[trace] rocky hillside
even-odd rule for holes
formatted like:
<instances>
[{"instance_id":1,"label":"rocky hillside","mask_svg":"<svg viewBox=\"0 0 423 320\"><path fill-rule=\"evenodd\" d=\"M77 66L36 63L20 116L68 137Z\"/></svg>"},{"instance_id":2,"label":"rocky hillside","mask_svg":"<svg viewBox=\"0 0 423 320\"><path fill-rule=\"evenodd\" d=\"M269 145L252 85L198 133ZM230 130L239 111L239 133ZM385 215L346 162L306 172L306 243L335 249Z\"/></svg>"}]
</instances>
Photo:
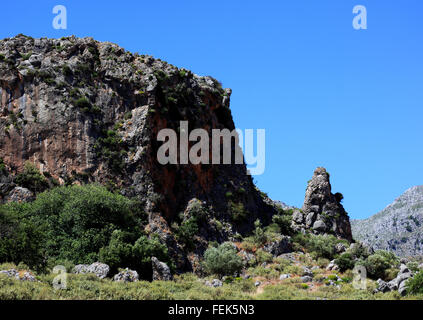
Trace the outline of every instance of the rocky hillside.
<instances>
[{"instance_id":1,"label":"rocky hillside","mask_svg":"<svg viewBox=\"0 0 423 320\"><path fill-rule=\"evenodd\" d=\"M271 203L263 201L261 194L255 187L243 164L215 165L198 164L162 165L157 162L157 152L161 144L157 139L157 133L164 128L178 129L182 120L189 121L189 129L204 128L211 134L212 129L235 129L229 105L231 90L223 88L218 81L210 77L202 77L147 55L133 54L112 43L96 41L90 38L35 39L22 35L0 41L0 198L1 202L33 199L35 194L57 185L101 183L129 198L136 198L149 217L146 232L158 234L167 247L179 270L190 270L211 241L221 242L254 229L254 220L259 218L266 226L276 210ZM173 226L181 226L195 215L199 216L197 220L199 231L195 239L195 252L187 256L174 234ZM43 176L34 183L37 170ZM232 153L237 147L233 144Z\"/></svg>"},{"instance_id":2,"label":"rocky hillside","mask_svg":"<svg viewBox=\"0 0 423 320\"><path fill-rule=\"evenodd\" d=\"M359 240L371 246L375 249L389 250L402 257L409 257L423 254L423 186L416 186L408 190L382 211L367 219L363 220L352 220L352 230L354 238Z\"/></svg>"}]
</instances>

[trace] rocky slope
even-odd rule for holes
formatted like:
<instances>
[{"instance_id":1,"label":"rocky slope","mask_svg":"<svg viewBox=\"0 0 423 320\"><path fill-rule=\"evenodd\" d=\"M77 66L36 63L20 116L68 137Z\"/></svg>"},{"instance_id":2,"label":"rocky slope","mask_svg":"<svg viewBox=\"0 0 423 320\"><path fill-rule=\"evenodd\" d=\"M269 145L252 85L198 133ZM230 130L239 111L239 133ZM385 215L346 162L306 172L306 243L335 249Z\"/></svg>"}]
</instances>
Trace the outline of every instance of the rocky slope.
<instances>
[{"instance_id":1,"label":"rocky slope","mask_svg":"<svg viewBox=\"0 0 423 320\"><path fill-rule=\"evenodd\" d=\"M137 197L149 217L148 233L157 233L167 246L179 270L191 270L211 240L222 242L238 233L252 231L254 221L259 218L267 225L276 209L271 204L265 203L243 164L214 165L200 164L160 165L157 160L157 151L162 143L156 140L159 129L168 128L178 131L181 119L189 122L189 129L204 128L211 134L212 129L235 129L229 105L231 90L222 88L218 81L210 77L202 77L147 55L133 54L112 43L96 41L90 38L35 39L22 35L0 41L0 197L1 202L32 198L33 194L42 191L46 186L29 190L22 187L16 178L24 169L25 163L30 162L48 179L49 186L76 183L102 183L128 197ZM175 237L171 226L181 224L194 215L198 215L199 233L195 240L195 252L187 256ZM233 143L232 154L236 147Z\"/></svg>"},{"instance_id":2,"label":"rocky slope","mask_svg":"<svg viewBox=\"0 0 423 320\"><path fill-rule=\"evenodd\" d=\"M359 240L371 246L375 249L389 250L402 257L409 257L423 254L423 185L411 188L380 212L367 219L361 220L352 220L352 230L354 238Z\"/></svg>"}]
</instances>

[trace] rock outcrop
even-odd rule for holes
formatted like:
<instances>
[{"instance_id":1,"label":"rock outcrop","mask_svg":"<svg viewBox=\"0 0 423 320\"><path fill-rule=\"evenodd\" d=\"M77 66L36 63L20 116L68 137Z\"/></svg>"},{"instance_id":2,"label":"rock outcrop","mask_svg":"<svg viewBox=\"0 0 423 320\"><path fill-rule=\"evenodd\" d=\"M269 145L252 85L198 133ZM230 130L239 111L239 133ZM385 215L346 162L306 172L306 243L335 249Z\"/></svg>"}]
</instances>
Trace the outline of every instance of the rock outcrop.
<instances>
[{"instance_id":1,"label":"rock outcrop","mask_svg":"<svg viewBox=\"0 0 423 320\"><path fill-rule=\"evenodd\" d=\"M325 168L317 168L312 178L309 182L307 187L304 204L301 210L296 210L293 214L293 228L298 231L301 230L308 230L316 234L332 234L340 238L352 241L352 237L351 228L348 215L343 207L341 203L343 196L339 193L333 194L331 191L330 177Z\"/></svg>"},{"instance_id":2,"label":"rock outcrop","mask_svg":"<svg viewBox=\"0 0 423 320\"><path fill-rule=\"evenodd\" d=\"M408 280L414 276L414 274L410 271L406 265L402 264L400 267L400 270L396 278L390 281L391 282L386 282L381 279L377 280L378 287L375 289L375 293L380 292L398 291L399 295L405 296L407 292L407 280Z\"/></svg>"},{"instance_id":3,"label":"rock outcrop","mask_svg":"<svg viewBox=\"0 0 423 320\"><path fill-rule=\"evenodd\" d=\"M101 262L96 262L90 265L83 264L77 265L75 266L73 272L76 274L85 274L90 273L95 274L98 278L102 279L106 278L110 270L110 268L107 264L99 263Z\"/></svg>"},{"instance_id":4,"label":"rock outcrop","mask_svg":"<svg viewBox=\"0 0 423 320\"><path fill-rule=\"evenodd\" d=\"M153 281L154 280L156 280L169 281L173 279L169 266L165 263L160 261L155 257L152 257Z\"/></svg>"},{"instance_id":5,"label":"rock outcrop","mask_svg":"<svg viewBox=\"0 0 423 320\"><path fill-rule=\"evenodd\" d=\"M126 268L126 269L121 270L120 272L113 277L113 281L122 282L136 282L139 280L139 276L137 272L137 271Z\"/></svg>"},{"instance_id":6,"label":"rock outcrop","mask_svg":"<svg viewBox=\"0 0 423 320\"><path fill-rule=\"evenodd\" d=\"M392 252L401 257L411 257L423 255L423 232L422 228L423 222L423 186L417 186L409 189L402 195L380 212L367 219L361 220L352 220L351 225L354 238L363 242L377 250L387 250Z\"/></svg>"},{"instance_id":7,"label":"rock outcrop","mask_svg":"<svg viewBox=\"0 0 423 320\"><path fill-rule=\"evenodd\" d=\"M113 43L96 41L91 38L34 39L23 35L0 41L0 160L3 165L0 174L0 202L16 199L16 191L11 198L10 192L17 186L16 176L23 171L26 162L32 163L46 178L50 186L77 183L102 183L128 197L137 198L149 218L147 232L157 234L162 242L166 244L178 270L191 270L194 262L190 261L183 244L176 239L172 225L180 225L179 212L185 212L191 199L198 199L206 214L202 220L198 219L199 234L194 237L194 259L203 253L209 241L225 242L238 232L244 234L252 230L256 218L268 225L275 210L272 205L265 203L243 164L235 164L235 153L239 146L233 141L231 146L232 164L219 165L183 163L161 165L157 159L157 152L164 142L157 140L160 129L171 129L181 134L181 121L188 121L188 131L199 128L206 130L211 138L213 129L235 129L229 105L231 90L222 88L221 84L211 77L202 77L147 55L133 54ZM189 150L194 143L190 141Z\"/></svg>"},{"instance_id":8,"label":"rock outcrop","mask_svg":"<svg viewBox=\"0 0 423 320\"><path fill-rule=\"evenodd\" d=\"M32 273L28 271L19 271L15 269L12 269L8 270L4 270L0 271L0 274L3 274L11 278L13 278L17 280L24 281L34 282L37 281L33 273Z\"/></svg>"}]
</instances>

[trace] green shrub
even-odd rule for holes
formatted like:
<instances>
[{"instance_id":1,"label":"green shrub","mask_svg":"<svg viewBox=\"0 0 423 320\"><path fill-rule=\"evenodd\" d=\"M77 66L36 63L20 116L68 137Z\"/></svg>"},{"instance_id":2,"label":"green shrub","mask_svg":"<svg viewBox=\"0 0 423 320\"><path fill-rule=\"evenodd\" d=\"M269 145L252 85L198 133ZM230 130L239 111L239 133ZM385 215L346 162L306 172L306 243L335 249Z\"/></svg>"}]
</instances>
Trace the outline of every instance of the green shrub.
<instances>
[{"instance_id":1,"label":"green shrub","mask_svg":"<svg viewBox=\"0 0 423 320\"><path fill-rule=\"evenodd\" d=\"M364 261L364 265L366 268L368 276L373 279L377 279L381 278L384 279L386 270L390 268L391 266L390 262L388 258L380 254L377 254L377 253L370 256Z\"/></svg>"},{"instance_id":2,"label":"green shrub","mask_svg":"<svg viewBox=\"0 0 423 320\"><path fill-rule=\"evenodd\" d=\"M266 235L262 227L260 220L257 219L254 224L255 228L253 235L254 243L259 246L264 244L266 243L267 239Z\"/></svg>"},{"instance_id":3,"label":"green shrub","mask_svg":"<svg viewBox=\"0 0 423 320\"><path fill-rule=\"evenodd\" d=\"M197 217L195 216L191 216L191 217L183 221L177 230L176 233L177 238L183 243L184 243L188 250L189 249L193 249L194 245L194 241L193 237L198 233L198 226Z\"/></svg>"},{"instance_id":4,"label":"green shrub","mask_svg":"<svg viewBox=\"0 0 423 320\"><path fill-rule=\"evenodd\" d=\"M44 267L44 258L42 242L42 234L40 229L26 218L13 211L9 210L5 205L0 208L0 263L13 262L17 263L22 262L34 269L38 270Z\"/></svg>"},{"instance_id":5,"label":"green shrub","mask_svg":"<svg viewBox=\"0 0 423 320\"><path fill-rule=\"evenodd\" d=\"M335 261L335 263L339 266L341 271L343 272L347 270L350 270L354 268L355 262L352 254L348 252L343 252Z\"/></svg>"},{"instance_id":6,"label":"green shrub","mask_svg":"<svg viewBox=\"0 0 423 320\"><path fill-rule=\"evenodd\" d=\"M407 294L423 294L423 271L421 271L418 273L413 277L408 280L407 281L406 286L407 284Z\"/></svg>"},{"instance_id":7,"label":"green shrub","mask_svg":"<svg viewBox=\"0 0 423 320\"><path fill-rule=\"evenodd\" d=\"M291 227L292 218L292 214L287 211L283 211L283 209L281 214L275 215L272 217L272 221L279 226L280 230L280 233L285 235L289 235L293 233L293 231Z\"/></svg>"},{"instance_id":8,"label":"green shrub","mask_svg":"<svg viewBox=\"0 0 423 320\"><path fill-rule=\"evenodd\" d=\"M156 238L149 239L143 235L134 242L134 234L120 230L114 230L108 246L100 249L99 256L99 260L109 265L112 273L116 273L119 267L124 268L128 267L128 268L137 270L144 279L152 279L151 257L154 256L160 260L169 263L167 252L167 247Z\"/></svg>"},{"instance_id":9,"label":"green shrub","mask_svg":"<svg viewBox=\"0 0 423 320\"><path fill-rule=\"evenodd\" d=\"M260 264L265 263L269 263L273 261L273 255L261 249L258 249L256 253L257 262Z\"/></svg>"},{"instance_id":10,"label":"green shrub","mask_svg":"<svg viewBox=\"0 0 423 320\"><path fill-rule=\"evenodd\" d=\"M45 190L49 187L48 181L31 162L26 162L24 166L23 172L17 175L15 181L19 186L24 187L36 193L41 192Z\"/></svg>"},{"instance_id":11,"label":"green shrub","mask_svg":"<svg viewBox=\"0 0 423 320\"><path fill-rule=\"evenodd\" d=\"M407 263L407 266L410 271L414 272L418 272L419 270L419 263L415 261L410 261L412 262Z\"/></svg>"},{"instance_id":12,"label":"green shrub","mask_svg":"<svg viewBox=\"0 0 423 320\"><path fill-rule=\"evenodd\" d=\"M4 162L3 158L0 158L0 174L5 174L7 171L6 166Z\"/></svg>"},{"instance_id":13,"label":"green shrub","mask_svg":"<svg viewBox=\"0 0 423 320\"><path fill-rule=\"evenodd\" d=\"M241 257L237 255L236 249L234 248L232 243L227 242L222 244L216 248L211 248L207 249L204 255L204 266L207 271L211 274L216 274L221 276L226 275L233 275L236 273L241 271L243 265Z\"/></svg>"},{"instance_id":14,"label":"green shrub","mask_svg":"<svg viewBox=\"0 0 423 320\"><path fill-rule=\"evenodd\" d=\"M69 66L65 64L65 65L62 66L62 71L65 76L70 76L72 75L72 71L70 67Z\"/></svg>"},{"instance_id":15,"label":"green shrub","mask_svg":"<svg viewBox=\"0 0 423 320\"><path fill-rule=\"evenodd\" d=\"M231 213L233 221L239 223L244 222L247 218L247 211L246 211L243 203L241 202L235 202L231 200L229 202L229 210Z\"/></svg>"},{"instance_id":16,"label":"green shrub","mask_svg":"<svg viewBox=\"0 0 423 320\"><path fill-rule=\"evenodd\" d=\"M331 260L335 257L335 245L341 242L342 243L347 242L337 239L335 236L331 235L298 234L292 239L297 243L304 247L312 256L315 259L321 258L325 258Z\"/></svg>"}]
</instances>

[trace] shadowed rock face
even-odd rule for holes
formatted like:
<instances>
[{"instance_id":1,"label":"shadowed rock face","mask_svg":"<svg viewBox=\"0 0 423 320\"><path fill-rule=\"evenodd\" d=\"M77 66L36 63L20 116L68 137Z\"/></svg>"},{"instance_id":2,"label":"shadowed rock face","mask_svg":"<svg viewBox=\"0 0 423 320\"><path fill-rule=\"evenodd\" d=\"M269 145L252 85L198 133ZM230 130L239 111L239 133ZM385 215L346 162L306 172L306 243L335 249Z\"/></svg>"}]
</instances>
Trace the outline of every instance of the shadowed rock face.
<instances>
[{"instance_id":1,"label":"shadowed rock face","mask_svg":"<svg viewBox=\"0 0 423 320\"><path fill-rule=\"evenodd\" d=\"M157 152L162 142L156 141L159 129L170 128L177 132L182 120L189 121L189 130L200 128L207 130L211 136L211 129L235 129L229 106L231 90L222 88L219 82L210 77L201 77L150 56L133 54L112 43L96 41L90 38L35 39L21 35L0 42L0 156L6 166L6 172L0 172L0 201L10 200L8 193L16 187L13 177L22 172L25 162L32 162L51 182L66 183L87 183L98 182L117 189L124 195L137 198L149 216L148 232L157 233L169 247L179 269L190 269L190 263L176 239L170 226L178 217L179 212L185 212L184 219L188 219L190 214L188 203L193 199L198 199L205 214L199 225L199 233L194 251L193 259L205 249L207 240L223 241L233 236L235 232L251 231L255 219L259 218L267 224L274 210L271 205L265 204L246 172L246 165L160 165L157 160ZM234 160L235 147L233 143L232 150Z\"/></svg>"},{"instance_id":2,"label":"shadowed rock face","mask_svg":"<svg viewBox=\"0 0 423 320\"><path fill-rule=\"evenodd\" d=\"M295 211L293 218L293 227L298 230L309 230L316 234L332 234L340 238L352 241L351 228L348 215L344 209L341 203L342 198L341 194L332 194L331 189L330 178L325 168L317 168L312 178L309 182L307 187L304 204L301 211Z\"/></svg>"}]
</instances>

